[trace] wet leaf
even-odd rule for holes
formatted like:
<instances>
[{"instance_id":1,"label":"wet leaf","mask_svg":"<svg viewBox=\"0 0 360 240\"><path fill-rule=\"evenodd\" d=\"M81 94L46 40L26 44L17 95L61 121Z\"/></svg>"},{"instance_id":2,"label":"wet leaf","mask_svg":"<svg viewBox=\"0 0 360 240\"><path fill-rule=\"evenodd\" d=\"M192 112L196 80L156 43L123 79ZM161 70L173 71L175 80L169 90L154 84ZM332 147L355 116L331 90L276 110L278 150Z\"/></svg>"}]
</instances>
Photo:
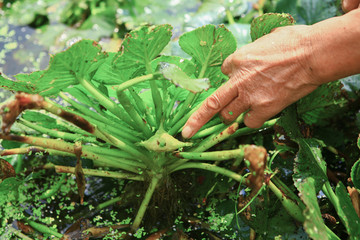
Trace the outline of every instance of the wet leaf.
<instances>
[{"instance_id":1,"label":"wet leaf","mask_svg":"<svg viewBox=\"0 0 360 240\"><path fill-rule=\"evenodd\" d=\"M83 40L75 44L65 51L57 54L51 57L48 69L43 72L41 76L36 78L31 75L21 74L16 75L17 80L21 82L29 82L34 85L36 89L35 92L43 96L49 96L57 93L68 86L78 84L79 79L86 78L84 79L91 80L97 69L103 62L107 58L107 54L102 52L100 47L96 42L88 40Z\"/></svg>"},{"instance_id":2,"label":"wet leaf","mask_svg":"<svg viewBox=\"0 0 360 240\"><path fill-rule=\"evenodd\" d=\"M308 124L326 125L328 122L328 120L341 115L345 111L345 107L349 104L349 99L347 99L346 92L343 88L343 84L339 81L335 81L321 86L313 92L307 96L298 101L297 110L302 119Z\"/></svg>"},{"instance_id":3,"label":"wet leaf","mask_svg":"<svg viewBox=\"0 0 360 240\"><path fill-rule=\"evenodd\" d=\"M37 71L30 74L17 74L18 78L17 80L13 80L6 77L0 74L0 87L8 90L15 91L20 91L30 93L35 93L39 91L37 86L31 82L37 79L42 75L44 71Z\"/></svg>"},{"instance_id":4,"label":"wet leaf","mask_svg":"<svg viewBox=\"0 0 360 240\"><path fill-rule=\"evenodd\" d=\"M267 34L268 34L274 29L278 27L281 27L295 24L295 21L291 15L289 14L281 13L283 14L277 13L266 13L254 19L251 24L251 37L252 41L254 41L259 38Z\"/></svg>"},{"instance_id":5,"label":"wet leaf","mask_svg":"<svg viewBox=\"0 0 360 240\"><path fill-rule=\"evenodd\" d=\"M211 84L215 87L220 85L222 83L216 83L217 79L215 81L213 74L209 74L211 70L215 69L219 71L224 59L236 50L236 41L234 37L231 32L222 25L217 27L213 25L207 25L188 32L182 35L179 40L179 44L184 51L188 54L193 57L196 63L199 73L198 77L202 78L205 77L209 77Z\"/></svg>"},{"instance_id":6,"label":"wet leaf","mask_svg":"<svg viewBox=\"0 0 360 240\"><path fill-rule=\"evenodd\" d=\"M114 57L114 65L119 71L132 72L132 73L141 68L145 68L153 59L157 57L164 48L169 42L172 34L172 27L168 25L149 26L143 26L137 29L132 31L126 35L124 39L120 48L120 52Z\"/></svg>"},{"instance_id":7,"label":"wet leaf","mask_svg":"<svg viewBox=\"0 0 360 240\"><path fill-rule=\"evenodd\" d=\"M336 12L337 10L335 1L329 0L301 0L296 2L298 6L297 9L298 14L303 18L306 24L310 25L328 18L336 16Z\"/></svg>"},{"instance_id":8,"label":"wet leaf","mask_svg":"<svg viewBox=\"0 0 360 240\"><path fill-rule=\"evenodd\" d=\"M308 139L302 138L296 140L299 145L299 151L295 160L294 171L293 179L295 186L299 186L302 181L310 177L315 180L315 188L318 192L327 179L326 170L326 163L322 157L321 150L323 146L322 142L316 139Z\"/></svg>"},{"instance_id":9,"label":"wet leaf","mask_svg":"<svg viewBox=\"0 0 360 240\"><path fill-rule=\"evenodd\" d=\"M303 213L305 217L304 227L309 236L313 239L322 239L326 240L328 237L326 231L326 227L323 220L318 203L317 197L317 193L315 189L315 181L312 177L308 177L304 180L298 184L298 189L300 193L300 197L306 206L306 208Z\"/></svg>"},{"instance_id":10,"label":"wet leaf","mask_svg":"<svg viewBox=\"0 0 360 240\"><path fill-rule=\"evenodd\" d=\"M209 80L208 78L196 79L191 78L183 71L177 66L174 64L166 63L162 63L160 72L161 71L165 78L169 80L175 84L175 85L188 90L189 91L195 93L203 91L203 90L207 90L210 86Z\"/></svg>"},{"instance_id":11,"label":"wet leaf","mask_svg":"<svg viewBox=\"0 0 360 240\"><path fill-rule=\"evenodd\" d=\"M360 160L358 160L358 162L357 160L353 166L352 165L351 172L351 179L356 189L360 190Z\"/></svg>"},{"instance_id":12,"label":"wet leaf","mask_svg":"<svg viewBox=\"0 0 360 240\"><path fill-rule=\"evenodd\" d=\"M14 168L9 162L5 160L0 158L0 179L3 180L10 177L15 177L16 175Z\"/></svg>"},{"instance_id":13,"label":"wet leaf","mask_svg":"<svg viewBox=\"0 0 360 240\"><path fill-rule=\"evenodd\" d=\"M353 239L360 239L360 219L357 214L353 206L350 198L348 192L347 192L345 187L342 182L339 182L336 187L335 192L338 199L339 203L338 203L341 208L342 211L337 211L337 212L346 228L348 233L352 238Z\"/></svg>"}]
</instances>

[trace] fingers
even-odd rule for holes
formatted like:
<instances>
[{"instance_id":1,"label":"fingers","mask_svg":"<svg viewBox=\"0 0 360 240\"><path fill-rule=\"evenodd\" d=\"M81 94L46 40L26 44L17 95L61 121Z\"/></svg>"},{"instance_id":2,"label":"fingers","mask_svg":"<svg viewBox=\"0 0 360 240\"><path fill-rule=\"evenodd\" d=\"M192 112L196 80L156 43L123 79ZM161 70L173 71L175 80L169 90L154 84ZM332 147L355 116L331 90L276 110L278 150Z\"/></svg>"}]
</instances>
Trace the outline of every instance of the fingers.
<instances>
[{"instance_id":1,"label":"fingers","mask_svg":"<svg viewBox=\"0 0 360 240\"><path fill-rule=\"evenodd\" d=\"M345 13L349 12L350 11L360 7L360 0L343 0L342 3L342 8Z\"/></svg>"},{"instance_id":2,"label":"fingers","mask_svg":"<svg viewBox=\"0 0 360 240\"><path fill-rule=\"evenodd\" d=\"M226 75L228 75L232 72L232 68L233 64L232 62L233 54L232 54L226 58L223 63L221 67L221 71Z\"/></svg>"},{"instance_id":3,"label":"fingers","mask_svg":"<svg viewBox=\"0 0 360 240\"><path fill-rule=\"evenodd\" d=\"M243 93L239 93L239 96L222 109L220 113L223 121L226 124L228 124L235 120L240 114L244 112L250 108L250 106L246 99L248 99L247 97L243 96Z\"/></svg>"},{"instance_id":4,"label":"fingers","mask_svg":"<svg viewBox=\"0 0 360 240\"><path fill-rule=\"evenodd\" d=\"M209 96L198 110L194 113L192 115L188 120L183 129L182 134L183 138L190 138L207 122L217 113L225 106L230 103L233 99L237 97L237 89L235 85L230 81L229 81L210 96Z\"/></svg>"}]
</instances>

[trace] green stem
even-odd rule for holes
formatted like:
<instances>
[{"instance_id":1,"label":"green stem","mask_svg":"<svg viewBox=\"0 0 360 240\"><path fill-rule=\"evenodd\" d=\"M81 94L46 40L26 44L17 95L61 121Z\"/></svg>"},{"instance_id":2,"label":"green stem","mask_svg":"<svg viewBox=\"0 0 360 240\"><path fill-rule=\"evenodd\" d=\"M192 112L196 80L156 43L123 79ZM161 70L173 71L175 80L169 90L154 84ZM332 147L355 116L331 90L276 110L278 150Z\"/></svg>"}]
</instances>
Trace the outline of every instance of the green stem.
<instances>
[{"instance_id":1,"label":"green stem","mask_svg":"<svg viewBox=\"0 0 360 240\"><path fill-rule=\"evenodd\" d=\"M159 79L158 76L162 75L160 74L157 73L153 74L149 74L137 77L129 80L123 83L116 87L116 91L122 91L137 84L142 82L151 80L155 80Z\"/></svg>"},{"instance_id":2,"label":"green stem","mask_svg":"<svg viewBox=\"0 0 360 240\"><path fill-rule=\"evenodd\" d=\"M207 170L213 172L218 173L233 179L239 182L243 181L243 177L240 175L234 172L217 166L212 164L204 163L199 163L189 162L184 164L183 164L172 170L171 171L171 172L180 171L178 170L188 169L192 168L199 169Z\"/></svg>"},{"instance_id":3,"label":"green stem","mask_svg":"<svg viewBox=\"0 0 360 240\"><path fill-rule=\"evenodd\" d=\"M179 111L177 112L176 113L169 125L170 126L174 126L186 113L191 107L191 105L197 94L190 92L189 93L183 104L180 107Z\"/></svg>"},{"instance_id":4,"label":"green stem","mask_svg":"<svg viewBox=\"0 0 360 240\"><path fill-rule=\"evenodd\" d=\"M118 135L122 138L124 138L135 142L140 141L142 140L136 137L139 133L139 132L132 130L125 126L122 125L125 123L117 124L110 119L95 112L76 102L67 96L63 93L58 94L67 102L73 106L76 109L82 113L83 114L76 113L72 111L70 111L71 113L79 115L93 124L97 125L106 126L105 128L110 128L109 132L114 133ZM67 111L69 111L68 108Z\"/></svg>"},{"instance_id":5,"label":"green stem","mask_svg":"<svg viewBox=\"0 0 360 240\"><path fill-rule=\"evenodd\" d=\"M68 143L60 140L54 139L36 137L9 135L0 134L0 138L5 140L16 141L26 143L32 145L43 147L47 149L48 148L68 153L75 155L74 148L73 144ZM130 165L138 165L140 166L137 162L125 159L117 158L115 163L114 158L107 158L104 156L93 153L86 150L86 146L84 146L82 150L82 157L90 159L105 166L120 168L129 171L136 173L140 172L136 169L138 168Z\"/></svg>"},{"instance_id":6,"label":"green stem","mask_svg":"<svg viewBox=\"0 0 360 240\"><path fill-rule=\"evenodd\" d=\"M238 128L240 123L242 122L245 115L241 114L231 125L227 127L223 130L219 132L219 131L211 135L203 141L196 147L190 150L192 152L201 152L205 151L218 143L219 143L230 137Z\"/></svg>"},{"instance_id":7,"label":"green stem","mask_svg":"<svg viewBox=\"0 0 360 240\"><path fill-rule=\"evenodd\" d=\"M105 208L111 205L115 204L115 203L120 201L123 200L123 196L119 196L119 197L114 198L100 204L95 208L98 210L100 210Z\"/></svg>"},{"instance_id":8,"label":"green stem","mask_svg":"<svg viewBox=\"0 0 360 240\"><path fill-rule=\"evenodd\" d=\"M225 125L221 123L221 124L216 125L199 131L190 139L197 139L205 137L215 133L224 128Z\"/></svg>"},{"instance_id":9,"label":"green stem","mask_svg":"<svg viewBox=\"0 0 360 240\"><path fill-rule=\"evenodd\" d=\"M208 152L179 152L175 154L178 157L194 160L198 160L219 161L227 160L237 158L243 159L244 157L244 148L239 148L241 149L229 150L218 151Z\"/></svg>"},{"instance_id":10,"label":"green stem","mask_svg":"<svg viewBox=\"0 0 360 240\"><path fill-rule=\"evenodd\" d=\"M235 22L232 14L230 10L227 9L226 12L227 19L230 25L235 24Z\"/></svg>"},{"instance_id":11,"label":"green stem","mask_svg":"<svg viewBox=\"0 0 360 240\"><path fill-rule=\"evenodd\" d=\"M58 192L60 188L63 184L65 180L66 176L67 175L63 173L61 176L60 181L59 179L55 185L44 192L39 196L39 199L45 199L50 197L54 195Z\"/></svg>"},{"instance_id":12,"label":"green stem","mask_svg":"<svg viewBox=\"0 0 360 240\"><path fill-rule=\"evenodd\" d=\"M273 127L275 125L279 118L277 118L267 121L259 128L253 129L255 128L250 128L246 127L238 129L235 133L231 135L231 138L236 138L234 137L242 136L254 133L259 131L262 130Z\"/></svg>"},{"instance_id":13,"label":"green stem","mask_svg":"<svg viewBox=\"0 0 360 240\"><path fill-rule=\"evenodd\" d=\"M45 225L38 223L35 222L31 220L26 220L28 219L24 220L27 223L33 228L37 231L42 233L52 235L56 237L61 238L63 237L63 235L54 230L50 228Z\"/></svg>"},{"instance_id":14,"label":"green stem","mask_svg":"<svg viewBox=\"0 0 360 240\"><path fill-rule=\"evenodd\" d=\"M200 103L200 104L194 107L191 111L186 114L176 123L169 129L168 134L172 135L173 136L178 133L178 132L184 125L190 116L200 107L202 103Z\"/></svg>"},{"instance_id":15,"label":"green stem","mask_svg":"<svg viewBox=\"0 0 360 240\"><path fill-rule=\"evenodd\" d=\"M144 198L141 204L134 221L131 227L131 231L135 232L139 227L144 216L147 208L154 192L159 182L162 177L161 175L154 175L151 180L150 184L148 188Z\"/></svg>"},{"instance_id":16,"label":"green stem","mask_svg":"<svg viewBox=\"0 0 360 240\"><path fill-rule=\"evenodd\" d=\"M269 181L268 185L269 187L276 196L281 202L283 206L290 216L291 216L298 221L302 223L305 221L305 217L303 216L301 207L299 206L297 201L290 198L282 191L271 181Z\"/></svg>"},{"instance_id":17,"label":"green stem","mask_svg":"<svg viewBox=\"0 0 360 240\"><path fill-rule=\"evenodd\" d=\"M158 88L156 81L150 81L150 87L155 109L157 128L159 127L162 117L162 97ZM149 60L147 51L145 49L145 65L147 73L152 74L153 72L151 65Z\"/></svg>"},{"instance_id":18,"label":"green stem","mask_svg":"<svg viewBox=\"0 0 360 240\"><path fill-rule=\"evenodd\" d=\"M163 129L168 130L168 127L171 127L170 122L172 122L170 116L172 112L174 109L175 104L176 100L180 94L181 91L176 91L174 96L172 98L170 102L167 107L165 114L165 119L166 121L164 125L165 128Z\"/></svg>"},{"instance_id":19,"label":"green stem","mask_svg":"<svg viewBox=\"0 0 360 240\"><path fill-rule=\"evenodd\" d=\"M150 126L155 127L156 127L156 122L153 116L150 112L148 107L147 107L142 99L138 94L133 88L129 88L129 91L135 101L136 104L140 112L141 113L145 114L145 117Z\"/></svg>"},{"instance_id":20,"label":"green stem","mask_svg":"<svg viewBox=\"0 0 360 240\"><path fill-rule=\"evenodd\" d=\"M128 97L125 92L121 91L117 91L117 96L119 101L125 110L129 115L141 131L145 134L146 138L150 138L153 135L152 132L144 119L142 119L142 118L135 109L133 105Z\"/></svg>"},{"instance_id":21,"label":"green stem","mask_svg":"<svg viewBox=\"0 0 360 240\"><path fill-rule=\"evenodd\" d=\"M28 121L24 119L19 119L19 122L24 125L37 131L43 134L46 134L52 137L59 138L69 141L85 141L91 143L98 143L94 137L86 137L82 135L64 132L59 131L46 128Z\"/></svg>"},{"instance_id":22,"label":"green stem","mask_svg":"<svg viewBox=\"0 0 360 240\"><path fill-rule=\"evenodd\" d=\"M144 177L140 175L137 175L126 173L117 172L93 169L83 168L83 171L85 175L95 176L100 177L108 177L120 179L124 179L138 181L144 181ZM43 167L46 169L54 169L58 173L68 173L75 174L75 167L63 166L59 165L47 164Z\"/></svg>"},{"instance_id":23,"label":"green stem","mask_svg":"<svg viewBox=\"0 0 360 240\"><path fill-rule=\"evenodd\" d=\"M131 126L135 129L137 129L137 127L135 123L131 120L127 114L125 114L125 111L119 107L116 103L105 95L100 91L89 81L83 78L79 79L78 79L80 84L88 91L108 110L121 120Z\"/></svg>"}]
</instances>

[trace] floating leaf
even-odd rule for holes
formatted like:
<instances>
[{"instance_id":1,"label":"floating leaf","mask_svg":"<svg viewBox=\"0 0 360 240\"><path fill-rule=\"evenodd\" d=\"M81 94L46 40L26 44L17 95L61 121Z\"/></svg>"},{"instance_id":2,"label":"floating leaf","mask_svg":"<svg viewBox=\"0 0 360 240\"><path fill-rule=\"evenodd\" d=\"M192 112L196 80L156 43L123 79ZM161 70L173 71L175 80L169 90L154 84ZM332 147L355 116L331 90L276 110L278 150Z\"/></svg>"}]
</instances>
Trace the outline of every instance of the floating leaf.
<instances>
[{"instance_id":1,"label":"floating leaf","mask_svg":"<svg viewBox=\"0 0 360 240\"><path fill-rule=\"evenodd\" d=\"M319 205L318 206L317 192L315 189L315 181L312 177L308 177L298 185L298 189L300 193L300 197L306 206L306 208L303 213L305 217L304 227L309 236L313 239L322 239L326 240L328 237L326 231L326 227L322 218Z\"/></svg>"},{"instance_id":2,"label":"floating leaf","mask_svg":"<svg viewBox=\"0 0 360 240\"><path fill-rule=\"evenodd\" d=\"M252 41L254 41L259 38L269 33L274 29L278 27L281 27L295 24L295 21L291 15L289 14L281 13L283 14L277 13L266 13L254 19L251 24L251 37Z\"/></svg>"},{"instance_id":3,"label":"floating leaf","mask_svg":"<svg viewBox=\"0 0 360 240\"><path fill-rule=\"evenodd\" d=\"M201 78L205 77L209 77L210 81L213 86L219 86L220 84L217 79L213 79L213 75L209 74L209 71L214 68L217 68L220 72L220 67L227 56L228 56L236 50L236 41L234 37L231 32L222 25L218 27L211 25L207 25L188 32L182 35L179 40L179 44L184 51L188 54L193 57L196 62L198 69L199 73L198 77Z\"/></svg>"},{"instance_id":4,"label":"floating leaf","mask_svg":"<svg viewBox=\"0 0 360 240\"><path fill-rule=\"evenodd\" d=\"M206 90L210 87L209 78L195 79L190 78L187 74L174 64L166 63L162 63L160 72L161 71L165 78L173 82L175 85L188 90L194 93L200 92L204 90Z\"/></svg>"}]
</instances>

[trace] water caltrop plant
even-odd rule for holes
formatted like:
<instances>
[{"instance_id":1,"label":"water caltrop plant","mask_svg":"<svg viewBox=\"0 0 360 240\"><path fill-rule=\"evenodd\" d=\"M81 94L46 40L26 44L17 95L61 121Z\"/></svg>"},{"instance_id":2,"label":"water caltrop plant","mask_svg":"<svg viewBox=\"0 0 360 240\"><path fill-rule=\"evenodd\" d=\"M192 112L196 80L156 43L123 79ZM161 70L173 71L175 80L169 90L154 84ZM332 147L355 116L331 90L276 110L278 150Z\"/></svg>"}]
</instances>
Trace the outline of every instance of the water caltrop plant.
<instances>
[{"instance_id":1,"label":"water caltrop plant","mask_svg":"<svg viewBox=\"0 0 360 240\"><path fill-rule=\"evenodd\" d=\"M220 174L247 185L253 189L247 202L245 209L266 185L276 196L290 215L299 222L304 222L310 226L320 226L320 222L310 223L308 218L313 212L305 214L316 199L304 196L302 200L277 178L265 180L265 172L270 176L274 175L267 161L267 153L264 148L246 145L230 150L214 151L213 147L219 143L230 138L255 132L273 126L278 119L269 120L259 129L251 129L241 126L243 114L229 125L223 124L217 116L209 122L190 140L183 140L179 135L186 121L208 96L228 79L221 73L221 66L225 58L236 50L236 41L232 34L223 26L207 25L183 34L178 43L189 58L161 54L172 38L172 27L168 25L139 27L126 35L118 52L105 52L97 42L86 40L79 41L66 50L51 57L48 69L26 74L17 74L16 81L0 75L0 84L3 88L16 92L15 97L2 107L2 130L0 139L24 143L21 148L6 149L1 152L2 156L14 154L28 154L32 152L42 152L50 155L73 156L77 158L76 167L67 167L51 164L47 166L59 172L75 173L81 201L83 201L86 175L127 179L139 182L148 187L131 225L131 232L137 232L154 193L165 184L174 172L189 169L203 169ZM219 166L222 161L232 161L238 165L244 158L250 171L246 176ZM286 22L290 17L274 15L266 19L271 28L294 23L292 21ZM315 192L314 179L300 184L299 189L304 188ZM82 168L82 159L89 159L93 161L93 168ZM298 137L299 146L307 146L308 142ZM321 225L328 236L334 236L331 230ZM5 186L11 177L4 179L1 185ZM263 24L265 19L258 19L259 24ZM258 38L266 33L258 33ZM255 27L255 31L264 31ZM1 187L1 191L10 191Z\"/></svg>"}]
</instances>

